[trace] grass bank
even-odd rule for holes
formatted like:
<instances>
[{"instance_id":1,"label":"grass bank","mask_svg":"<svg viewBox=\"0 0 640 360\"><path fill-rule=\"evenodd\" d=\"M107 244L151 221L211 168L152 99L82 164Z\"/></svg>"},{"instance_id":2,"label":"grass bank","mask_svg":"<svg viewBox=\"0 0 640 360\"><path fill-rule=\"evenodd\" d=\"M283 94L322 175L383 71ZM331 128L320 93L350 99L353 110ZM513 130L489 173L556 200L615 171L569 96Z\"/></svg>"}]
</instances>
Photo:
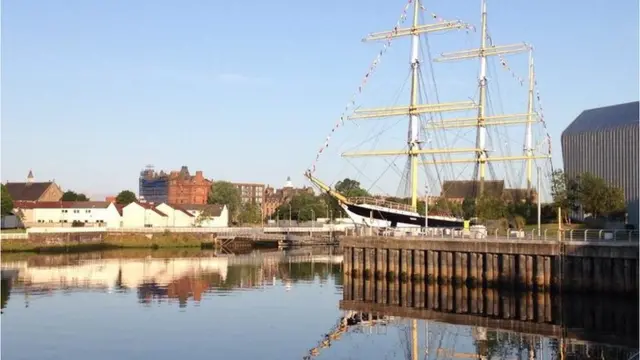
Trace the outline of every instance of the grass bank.
<instances>
[{"instance_id":1,"label":"grass bank","mask_svg":"<svg viewBox=\"0 0 640 360\"><path fill-rule=\"evenodd\" d=\"M52 244L40 243L22 239L8 239L2 240L2 245L1 252L5 253L12 252L53 253L65 253L95 251L118 249L157 249L164 248L168 249L185 248L202 248L203 244L210 243L212 240L207 240L192 234L179 234L163 233L150 236L144 234L106 235L105 239L101 242L84 243Z\"/></svg>"}]
</instances>

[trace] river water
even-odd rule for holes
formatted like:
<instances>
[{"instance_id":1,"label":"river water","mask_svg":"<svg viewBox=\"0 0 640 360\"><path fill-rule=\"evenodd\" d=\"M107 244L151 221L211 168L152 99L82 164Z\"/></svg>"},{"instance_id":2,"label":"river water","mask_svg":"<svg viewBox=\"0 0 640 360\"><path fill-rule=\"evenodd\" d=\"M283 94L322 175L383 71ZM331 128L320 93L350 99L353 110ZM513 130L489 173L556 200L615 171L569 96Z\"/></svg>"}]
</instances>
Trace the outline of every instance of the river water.
<instances>
[{"instance_id":1,"label":"river water","mask_svg":"<svg viewBox=\"0 0 640 360\"><path fill-rule=\"evenodd\" d=\"M373 285L347 283L349 291L343 291L342 256L335 248L309 248L287 252L265 251L242 254L229 254L190 250L130 250L58 255L2 254L2 359L106 359L155 359L198 358L227 359L481 359L628 359L638 349L638 299L610 298L589 295L553 296L496 293L490 296L480 289L440 289L436 300L417 307L402 301L393 305L364 300ZM431 289L416 295L425 304ZM398 295L408 297L406 287ZM483 307L497 311L479 310L476 303Z\"/></svg>"}]
</instances>

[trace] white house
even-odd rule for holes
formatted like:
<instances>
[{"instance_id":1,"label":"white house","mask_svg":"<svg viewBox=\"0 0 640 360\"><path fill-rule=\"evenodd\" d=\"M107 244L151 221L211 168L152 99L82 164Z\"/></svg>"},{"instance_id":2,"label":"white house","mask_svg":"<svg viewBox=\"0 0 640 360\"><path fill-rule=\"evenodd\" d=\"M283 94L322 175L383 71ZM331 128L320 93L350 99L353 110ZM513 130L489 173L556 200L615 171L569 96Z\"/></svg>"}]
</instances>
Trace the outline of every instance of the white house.
<instances>
[{"instance_id":1,"label":"white house","mask_svg":"<svg viewBox=\"0 0 640 360\"><path fill-rule=\"evenodd\" d=\"M168 219L168 215L156 208L153 204L136 202L132 202L122 208L122 227L127 228L158 227L165 227L169 226Z\"/></svg>"},{"instance_id":2,"label":"white house","mask_svg":"<svg viewBox=\"0 0 640 360\"><path fill-rule=\"evenodd\" d=\"M120 227L121 217L115 204L111 202L101 201L37 201L33 202L29 201L16 201L14 204L15 213L22 213L22 221L26 227L30 227L39 226L43 227L58 226L71 226L75 223L84 226L93 226Z\"/></svg>"},{"instance_id":3,"label":"white house","mask_svg":"<svg viewBox=\"0 0 640 360\"><path fill-rule=\"evenodd\" d=\"M155 208L168 216L168 227L193 227L195 223L196 216L180 205L162 203Z\"/></svg>"},{"instance_id":4,"label":"white house","mask_svg":"<svg viewBox=\"0 0 640 360\"><path fill-rule=\"evenodd\" d=\"M199 227L228 227L229 223L229 213L226 205L198 204L180 204L180 207L185 209L194 216L194 226Z\"/></svg>"}]
</instances>

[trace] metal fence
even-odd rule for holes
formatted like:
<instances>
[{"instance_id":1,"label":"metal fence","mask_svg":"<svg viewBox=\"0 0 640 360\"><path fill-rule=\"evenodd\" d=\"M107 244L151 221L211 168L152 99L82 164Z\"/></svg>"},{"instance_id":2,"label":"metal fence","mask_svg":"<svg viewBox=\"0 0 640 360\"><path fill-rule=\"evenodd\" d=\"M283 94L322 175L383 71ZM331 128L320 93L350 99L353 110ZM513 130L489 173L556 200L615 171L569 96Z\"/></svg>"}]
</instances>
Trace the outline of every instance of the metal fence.
<instances>
[{"instance_id":1,"label":"metal fence","mask_svg":"<svg viewBox=\"0 0 640 360\"><path fill-rule=\"evenodd\" d=\"M640 232L637 230L615 229L569 229L565 230L553 229L545 229L539 232L537 229L526 231L519 231L503 229L472 230L456 229L445 229L431 228L424 232L405 232L398 230L377 231L370 228L361 228L352 232L348 232L347 235L354 236L371 236L405 238L440 239L477 240L513 240L542 241L583 242L633 242L638 243L640 240Z\"/></svg>"}]
</instances>

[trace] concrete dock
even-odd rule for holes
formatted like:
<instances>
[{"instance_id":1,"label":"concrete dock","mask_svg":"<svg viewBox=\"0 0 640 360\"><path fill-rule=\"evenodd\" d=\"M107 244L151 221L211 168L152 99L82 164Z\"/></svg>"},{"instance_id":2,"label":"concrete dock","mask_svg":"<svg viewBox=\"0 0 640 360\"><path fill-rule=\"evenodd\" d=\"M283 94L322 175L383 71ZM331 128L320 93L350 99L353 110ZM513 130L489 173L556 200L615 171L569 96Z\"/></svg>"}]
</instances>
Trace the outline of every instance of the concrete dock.
<instances>
[{"instance_id":1,"label":"concrete dock","mask_svg":"<svg viewBox=\"0 0 640 360\"><path fill-rule=\"evenodd\" d=\"M527 289L540 291L557 290L568 291L609 292L638 294L638 267L639 249L637 240L629 239L622 241L550 241L515 239L486 239L400 238L373 236L355 236L340 238L344 254L344 264L345 274L353 278L389 280L398 279L405 282L420 281L428 283L463 285L470 287Z\"/></svg>"}]
</instances>

